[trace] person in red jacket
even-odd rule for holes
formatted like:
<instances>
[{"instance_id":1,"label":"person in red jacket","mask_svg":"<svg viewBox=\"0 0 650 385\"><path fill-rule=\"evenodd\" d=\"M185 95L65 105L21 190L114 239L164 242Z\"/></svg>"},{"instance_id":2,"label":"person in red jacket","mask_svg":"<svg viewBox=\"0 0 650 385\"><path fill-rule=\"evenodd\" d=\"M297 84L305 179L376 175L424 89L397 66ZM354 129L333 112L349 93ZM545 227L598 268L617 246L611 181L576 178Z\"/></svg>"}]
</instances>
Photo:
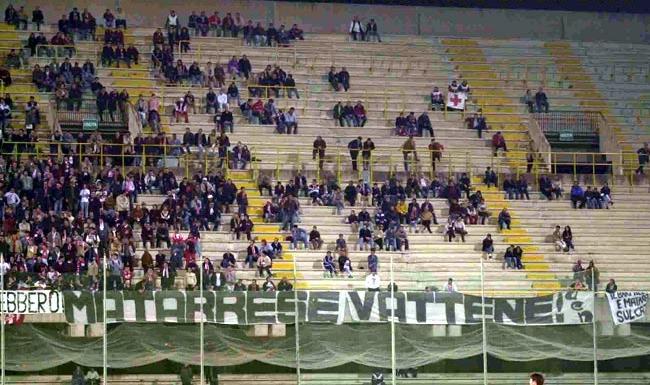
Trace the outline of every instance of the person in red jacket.
<instances>
[{"instance_id":1,"label":"person in red jacket","mask_svg":"<svg viewBox=\"0 0 650 385\"><path fill-rule=\"evenodd\" d=\"M492 140L493 153L495 157L496 156L499 149L501 149L505 152L507 152L507 148L505 139L501 133L500 130L493 135Z\"/></svg>"}]
</instances>

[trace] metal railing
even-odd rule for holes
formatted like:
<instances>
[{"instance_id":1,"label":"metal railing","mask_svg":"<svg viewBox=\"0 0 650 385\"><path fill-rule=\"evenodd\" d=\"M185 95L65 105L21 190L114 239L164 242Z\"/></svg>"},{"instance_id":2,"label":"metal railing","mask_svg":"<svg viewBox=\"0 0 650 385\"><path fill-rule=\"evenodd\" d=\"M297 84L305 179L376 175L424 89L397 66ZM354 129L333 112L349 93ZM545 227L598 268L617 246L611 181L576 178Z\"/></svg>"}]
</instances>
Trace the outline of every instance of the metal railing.
<instances>
[{"instance_id":1,"label":"metal railing","mask_svg":"<svg viewBox=\"0 0 650 385\"><path fill-rule=\"evenodd\" d=\"M535 113L531 115L537 122L541 129L545 134L554 133L562 134L563 133L569 133L581 135L598 135L600 131L601 115L600 111L552 111L547 113Z\"/></svg>"},{"instance_id":2,"label":"metal railing","mask_svg":"<svg viewBox=\"0 0 650 385\"><path fill-rule=\"evenodd\" d=\"M335 179L340 185L349 179L362 180L370 184L385 180L394 175L412 175L432 178L456 178L461 173L467 173L469 177L481 177L488 166L497 174L499 185L505 176L526 176L531 186L536 188L540 175L565 176L593 185L606 182L611 185L634 186L636 166L624 160L633 153L535 152L533 163L526 163L527 151L507 151L506 156L478 155L474 149L444 149L441 154L425 149L413 151L404 151L399 148L381 148L373 151L366 158L361 150L356 160L357 170L353 170L350 152L342 148L328 148L322 160L311 148L275 145L267 147L250 145L251 160L245 167L256 173L271 173L276 180L286 179L286 172L310 171L318 181ZM143 171L147 168L176 168L182 170L185 177L191 177L194 172L200 171L206 173L211 170L225 168L237 169L229 152L220 158L216 146L210 146L200 150L193 145L190 152L183 151L182 145L158 144L144 144L140 153L135 153L133 144L109 143L96 144L40 141L36 143L16 142L5 142L5 148L13 148L6 154L18 160L22 157L48 158L65 152L79 158L80 163L87 158L94 164L102 167L106 164L119 165L124 173L128 170ZM324 167L319 167L321 159ZM565 173L557 170L570 170Z\"/></svg>"}]
</instances>

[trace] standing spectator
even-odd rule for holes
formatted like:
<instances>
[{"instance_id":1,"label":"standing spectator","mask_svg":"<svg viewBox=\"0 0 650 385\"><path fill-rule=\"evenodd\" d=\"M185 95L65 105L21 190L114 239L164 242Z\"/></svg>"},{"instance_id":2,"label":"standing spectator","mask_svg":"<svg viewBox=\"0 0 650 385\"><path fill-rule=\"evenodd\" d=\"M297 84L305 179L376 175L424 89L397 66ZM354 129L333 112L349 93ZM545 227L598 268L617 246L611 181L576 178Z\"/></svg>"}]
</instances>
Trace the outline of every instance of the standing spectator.
<instances>
[{"instance_id":1,"label":"standing spectator","mask_svg":"<svg viewBox=\"0 0 650 385\"><path fill-rule=\"evenodd\" d=\"M411 161L414 166L419 160L417 154L415 140L411 134L406 141L402 145L401 149L403 154L404 166L404 170L408 172L409 168L408 166Z\"/></svg>"},{"instance_id":2,"label":"standing spectator","mask_svg":"<svg viewBox=\"0 0 650 385\"><path fill-rule=\"evenodd\" d=\"M381 280L379 276L376 271L375 271L366 276L366 278L365 282L367 291L372 292L376 292L380 291L381 284Z\"/></svg>"},{"instance_id":3,"label":"standing spectator","mask_svg":"<svg viewBox=\"0 0 650 385\"><path fill-rule=\"evenodd\" d=\"M324 140L321 136L317 136L317 137L313 144L312 160L316 160L316 157L318 157L319 167L322 170L324 162L325 154L325 150L327 146L325 141Z\"/></svg>"},{"instance_id":4,"label":"standing spectator","mask_svg":"<svg viewBox=\"0 0 650 385\"><path fill-rule=\"evenodd\" d=\"M126 17L126 13L121 7L117 7L116 9L115 18L115 28L120 28L120 27L126 30L127 28Z\"/></svg>"},{"instance_id":5,"label":"standing spectator","mask_svg":"<svg viewBox=\"0 0 650 385\"><path fill-rule=\"evenodd\" d=\"M487 258L488 259L492 259L494 254L494 250L493 241L491 236L492 235L488 233L482 242L482 249L481 247L482 252L486 254Z\"/></svg>"},{"instance_id":6,"label":"standing spectator","mask_svg":"<svg viewBox=\"0 0 650 385\"><path fill-rule=\"evenodd\" d=\"M436 161L440 162L441 161L442 151L444 150L444 146L440 143L438 142L432 137L431 141L428 147L428 149L430 152L431 163L432 169L434 172L436 169Z\"/></svg>"},{"instance_id":7,"label":"standing spectator","mask_svg":"<svg viewBox=\"0 0 650 385\"><path fill-rule=\"evenodd\" d=\"M535 101L536 109L538 113L545 112L543 113L548 113L549 108L549 104L547 98L547 96L544 91L542 87L540 87L535 95Z\"/></svg>"},{"instance_id":8,"label":"standing spectator","mask_svg":"<svg viewBox=\"0 0 650 385\"><path fill-rule=\"evenodd\" d=\"M181 385L192 385L193 375L192 370L189 364L185 364L181 369L180 374Z\"/></svg>"},{"instance_id":9,"label":"standing spectator","mask_svg":"<svg viewBox=\"0 0 650 385\"><path fill-rule=\"evenodd\" d=\"M365 40L365 36L363 26L358 16L354 16L352 20L350 25L349 32L351 36L354 41L360 40L363 41Z\"/></svg>"},{"instance_id":10,"label":"standing spectator","mask_svg":"<svg viewBox=\"0 0 650 385\"><path fill-rule=\"evenodd\" d=\"M647 142L644 142L644 143L643 147L637 150L639 167L636 170L636 174L644 174L644 167L650 160L650 150L649 146Z\"/></svg>"},{"instance_id":11,"label":"standing spectator","mask_svg":"<svg viewBox=\"0 0 650 385\"><path fill-rule=\"evenodd\" d=\"M357 137L357 138L349 142L347 146L350 154L350 156L352 163L352 168L353 172L358 170L358 165L357 161L359 153L363 146L362 137Z\"/></svg>"},{"instance_id":12,"label":"standing spectator","mask_svg":"<svg viewBox=\"0 0 650 385\"><path fill-rule=\"evenodd\" d=\"M381 42L381 40L380 36L378 32L378 28L377 24L374 19L371 18L367 25L366 26L366 37L367 41L371 41L373 37L379 42Z\"/></svg>"},{"instance_id":13,"label":"standing spectator","mask_svg":"<svg viewBox=\"0 0 650 385\"><path fill-rule=\"evenodd\" d=\"M329 84L331 85L334 91L339 91L340 87L335 67L333 66L329 68L331 69L330 70L327 75Z\"/></svg>"},{"instance_id":14,"label":"standing spectator","mask_svg":"<svg viewBox=\"0 0 650 385\"><path fill-rule=\"evenodd\" d=\"M426 111L424 111L417 119L417 128L418 136L424 137L423 136L425 131L429 133L429 136L433 138L434 134L431 122L429 117Z\"/></svg>"},{"instance_id":15,"label":"standing spectator","mask_svg":"<svg viewBox=\"0 0 650 385\"><path fill-rule=\"evenodd\" d=\"M32 23L36 25L37 32L38 31L40 31L40 27L44 22L44 16L42 11L38 5L37 5L33 11L32 14Z\"/></svg>"}]
</instances>

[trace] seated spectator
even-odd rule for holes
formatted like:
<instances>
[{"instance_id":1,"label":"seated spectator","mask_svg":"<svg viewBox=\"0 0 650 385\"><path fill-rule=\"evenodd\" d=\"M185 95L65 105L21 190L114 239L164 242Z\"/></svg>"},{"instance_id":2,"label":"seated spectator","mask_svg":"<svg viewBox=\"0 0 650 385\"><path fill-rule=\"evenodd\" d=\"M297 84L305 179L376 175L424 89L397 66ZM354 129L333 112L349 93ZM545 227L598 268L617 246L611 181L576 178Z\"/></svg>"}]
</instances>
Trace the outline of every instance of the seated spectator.
<instances>
[{"instance_id":1,"label":"seated spectator","mask_svg":"<svg viewBox=\"0 0 650 385\"><path fill-rule=\"evenodd\" d=\"M442 285L442 292L446 292L451 293L458 292L458 288L456 284L453 279L454 278L449 278L447 282L446 283Z\"/></svg>"},{"instance_id":2,"label":"seated spectator","mask_svg":"<svg viewBox=\"0 0 650 385\"><path fill-rule=\"evenodd\" d=\"M357 241L358 250L368 249L374 247L374 244L372 232L367 224L363 224L365 225L359 230L358 243Z\"/></svg>"},{"instance_id":3,"label":"seated spectator","mask_svg":"<svg viewBox=\"0 0 650 385\"><path fill-rule=\"evenodd\" d=\"M517 186L515 181L513 181L512 176L508 175L509 176L506 176L503 182L503 186L502 186L505 193L506 198L509 199L516 199L514 198L518 195L517 192Z\"/></svg>"},{"instance_id":4,"label":"seated spectator","mask_svg":"<svg viewBox=\"0 0 650 385\"><path fill-rule=\"evenodd\" d=\"M545 112L543 113L548 113L549 107L549 105L547 97L542 87L540 87L535 95L535 100L536 110L538 113Z\"/></svg>"},{"instance_id":5,"label":"seated spectator","mask_svg":"<svg viewBox=\"0 0 650 385\"><path fill-rule=\"evenodd\" d=\"M313 226L313 228L309 234L309 242L313 250L320 250L323 244L323 241L320 235L320 232L318 231L316 226Z\"/></svg>"},{"instance_id":6,"label":"seated spectator","mask_svg":"<svg viewBox=\"0 0 650 385\"><path fill-rule=\"evenodd\" d=\"M225 132L229 129L232 134L234 131L234 117L227 104L225 108L219 115L215 115L215 122L221 132Z\"/></svg>"},{"instance_id":7,"label":"seated spectator","mask_svg":"<svg viewBox=\"0 0 650 385\"><path fill-rule=\"evenodd\" d=\"M331 251L328 251L323 259L324 276L326 277L329 275L330 278L335 277L333 276L337 274L335 267L334 259Z\"/></svg>"},{"instance_id":8,"label":"seated spectator","mask_svg":"<svg viewBox=\"0 0 650 385\"><path fill-rule=\"evenodd\" d=\"M570 192L570 199L572 204L572 208L576 209L577 208L581 209L585 207L585 203L586 203L584 191L581 186L580 187L576 180L573 185Z\"/></svg>"},{"instance_id":9,"label":"seated spectator","mask_svg":"<svg viewBox=\"0 0 650 385\"><path fill-rule=\"evenodd\" d=\"M364 127L367 120L366 113L365 109L361 101L358 101L356 105L354 107L354 111L355 127Z\"/></svg>"},{"instance_id":10,"label":"seated spectator","mask_svg":"<svg viewBox=\"0 0 650 385\"><path fill-rule=\"evenodd\" d=\"M562 234L562 239L568 252L571 253L572 250L576 250L573 243L573 239L571 227L567 225L567 227L566 225Z\"/></svg>"},{"instance_id":11,"label":"seated spectator","mask_svg":"<svg viewBox=\"0 0 650 385\"><path fill-rule=\"evenodd\" d=\"M588 209L602 209L602 202L600 194L597 189L590 186L588 186L584 194L585 204Z\"/></svg>"},{"instance_id":12,"label":"seated spectator","mask_svg":"<svg viewBox=\"0 0 650 385\"><path fill-rule=\"evenodd\" d=\"M527 89L523 97L522 98L523 103L526 104L528 112L530 113L534 113L535 111L535 100L532 94L530 89Z\"/></svg>"},{"instance_id":13,"label":"seated spectator","mask_svg":"<svg viewBox=\"0 0 650 385\"><path fill-rule=\"evenodd\" d=\"M291 28L288 33L289 37L289 39L294 40L304 40L304 35L303 30L299 28L297 24L293 24Z\"/></svg>"},{"instance_id":14,"label":"seated spectator","mask_svg":"<svg viewBox=\"0 0 650 385\"><path fill-rule=\"evenodd\" d=\"M263 272L266 272L267 276L266 281L264 285L264 291L275 291L275 285L270 281L270 277L274 275L271 270L272 264L272 259L268 255L262 254L257 260L258 275L261 277L263 276ZM269 281L273 288L270 288L266 285L269 285Z\"/></svg>"},{"instance_id":15,"label":"seated spectator","mask_svg":"<svg viewBox=\"0 0 650 385\"><path fill-rule=\"evenodd\" d=\"M10 51L5 58L5 66L9 68L19 69L22 65L22 59L18 54L15 49L11 49Z\"/></svg>"},{"instance_id":16,"label":"seated spectator","mask_svg":"<svg viewBox=\"0 0 650 385\"><path fill-rule=\"evenodd\" d=\"M507 152L507 148L505 139L501 133L500 130L493 135L492 140L493 155L497 157L498 150L502 148L503 152Z\"/></svg>"},{"instance_id":17,"label":"seated spectator","mask_svg":"<svg viewBox=\"0 0 650 385\"><path fill-rule=\"evenodd\" d=\"M437 111L438 109L443 110L445 107L445 102L444 95L439 91L438 87L434 87L432 92L431 93L431 103L432 107L431 107L433 111Z\"/></svg>"},{"instance_id":18,"label":"seated spectator","mask_svg":"<svg viewBox=\"0 0 650 385\"><path fill-rule=\"evenodd\" d=\"M257 264L257 262L261 255L260 250L260 248L255 244L255 240L251 240L246 248L246 258L244 261L245 264L247 264L249 269L252 269L254 264Z\"/></svg>"},{"instance_id":19,"label":"seated spectator","mask_svg":"<svg viewBox=\"0 0 650 385\"><path fill-rule=\"evenodd\" d=\"M569 251L563 239L563 238L560 225L556 225L555 229L552 235L552 240L554 244L556 252L557 251Z\"/></svg>"},{"instance_id":20,"label":"seated spectator","mask_svg":"<svg viewBox=\"0 0 650 385\"><path fill-rule=\"evenodd\" d=\"M185 100L185 98L181 97L174 104L173 115L175 119L176 123L179 123L180 119L183 118L185 123L189 123L188 112L188 105Z\"/></svg>"},{"instance_id":21,"label":"seated spectator","mask_svg":"<svg viewBox=\"0 0 650 385\"><path fill-rule=\"evenodd\" d=\"M308 243L309 241L307 232L304 229L300 228L295 224L291 230L290 240L292 248L297 251L298 247L298 242L303 242L304 249L308 249Z\"/></svg>"},{"instance_id":22,"label":"seated spectator","mask_svg":"<svg viewBox=\"0 0 650 385\"><path fill-rule=\"evenodd\" d=\"M614 205L614 203L611 198L611 191L608 185L608 183L605 183L601 189L600 192L601 198L604 205L607 210L610 206Z\"/></svg>"},{"instance_id":23,"label":"seated spectator","mask_svg":"<svg viewBox=\"0 0 650 385\"><path fill-rule=\"evenodd\" d=\"M511 228L511 216L507 209L507 208L504 207L499 214L498 218L498 222L499 230L504 230L506 227L509 231Z\"/></svg>"},{"instance_id":24,"label":"seated spectator","mask_svg":"<svg viewBox=\"0 0 650 385\"><path fill-rule=\"evenodd\" d=\"M614 279L610 279L607 284L605 290L607 293L612 294L616 293L617 289L617 285Z\"/></svg>"},{"instance_id":25,"label":"seated spectator","mask_svg":"<svg viewBox=\"0 0 650 385\"><path fill-rule=\"evenodd\" d=\"M481 139L483 131L487 131L489 128L487 125L485 115L484 117L481 110L479 110L478 113L474 113L473 116L466 118L465 122L466 121L468 129L473 129L477 131L478 138Z\"/></svg>"},{"instance_id":26,"label":"seated spectator","mask_svg":"<svg viewBox=\"0 0 650 385\"><path fill-rule=\"evenodd\" d=\"M525 196L527 200L530 200L530 198L528 190L528 183L524 175L520 176L519 180L515 182L516 193L517 199L523 199Z\"/></svg>"},{"instance_id":27,"label":"seated spectator","mask_svg":"<svg viewBox=\"0 0 650 385\"><path fill-rule=\"evenodd\" d=\"M487 259L492 259L494 254L494 248L493 241L491 236L492 235L488 233L482 242L482 247L481 249L483 253L487 256Z\"/></svg>"},{"instance_id":28,"label":"seated spectator","mask_svg":"<svg viewBox=\"0 0 650 385\"><path fill-rule=\"evenodd\" d=\"M340 73L339 71L336 75L338 82L345 92L349 91L350 85L350 75L348 71L347 72L346 67L342 67Z\"/></svg>"},{"instance_id":29,"label":"seated spectator","mask_svg":"<svg viewBox=\"0 0 650 385\"><path fill-rule=\"evenodd\" d=\"M238 88L235 83L236 82L232 82L229 86L226 93L227 93L228 103L235 103L235 107L240 105L240 94Z\"/></svg>"},{"instance_id":30,"label":"seated spectator","mask_svg":"<svg viewBox=\"0 0 650 385\"><path fill-rule=\"evenodd\" d=\"M206 113L211 114L212 114L216 113L219 107L217 100L217 95L214 91L212 87L209 87L207 94L206 92L205 101Z\"/></svg>"},{"instance_id":31,"label":"seated spectator","mask_svg":"<svg viewBox=\"0 0 650 385\"><path fill-rule=\"evenodd\" d=\"M293 128L293 134L297 135L298 127L298 121L297 117L295 113L295 108L291 107L288 112L284 114L284 121L286 126L287 134L291 134Z\"/></svg>"}]
</instances>

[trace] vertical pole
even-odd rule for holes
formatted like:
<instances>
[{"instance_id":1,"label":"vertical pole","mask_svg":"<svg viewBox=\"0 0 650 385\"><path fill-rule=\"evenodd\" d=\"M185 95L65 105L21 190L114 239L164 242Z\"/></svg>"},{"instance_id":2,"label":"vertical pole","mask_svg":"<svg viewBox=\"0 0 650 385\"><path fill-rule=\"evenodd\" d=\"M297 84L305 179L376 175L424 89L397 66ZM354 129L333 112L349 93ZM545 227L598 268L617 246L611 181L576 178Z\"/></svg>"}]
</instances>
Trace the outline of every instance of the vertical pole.
<instances>
[{"instance_id":1,"label":"vertical pole","mask_svg":"<svg viewBox=\"0 0 650 385\"><path fill-rule=\"evenodd\" d=\"M594 385L598 385L598 368L597 345L597 337L596 314L595 307L597 295L595 278L593 269L591 269L592 281L591 279L592 285L592 289L594 304L594 313L592 319L592 327L593 349L593 355L594 377Z\"/></svg>"},{"instance_id":2,"label":"vertical pole","mask_svg":"<svg viewBox=\"0 0 650 385\"><path fill-rule=\"evenodd\" d=\"M103 287L102 298L103 296L102 310L103 318L102 316L103 326L102 350L103 364L103 384L106 385L108 384L107 361L107 333L106 310L106 304L107 282L107 259L108 255L106 253L103 257L103 262L102 266L103 272Z\"/></svg>"},{"instance_id":3,"label":"vertical pole","mask_svg":"<svg viewBox=\"0 0 650 385\"><path fill-rule=\"evenodd\" d=\"M596 162L595 158L596 154L594 153L592 153L592 183L595 187L596 183Z\"/></svg>"},{"instance_id":4,"label":"vertical pole","mask_svg":"<svg viewBox=\"0 0 650 385\"><path fill-rule=\"evenodd\" d=\"M293 254L293 271L294 313L295 335L296 364L296 368L297 384L301 385L300 355L300 351L299 330L300 329L299 322L300 322L298 301L297 286L297 269L296 265L297 261L297 254Z\"/></svg>"},{"instance_id":5,"label":"vertical pole","mask_svg":"<svg viewBox=\"0 0 650 385\"><path fill-rule=\"evenodd\" d=\"M4 308L2 307L2 303L0 303L0 365L1 370L0 375L0 384L3 385L5 384L5 319ZM4 255L0 253L0 298L4 298L4 276L6 272L4 261Z\"/></svg>"},{"instance_id":6,"label":"vertical pole","mask_svg":"<svg viewBox=\"0 0 650 385\"><path fill-rule=\"evenodd\" d=\"M200 336L200 385L204 385L205 372L204 365L204 314L203 310L204 296L203 285L204 267L202 262L201 264L200 275L199 279L200 287L200 322L199 326Z\"/></svg>"},{"instance_id":7,"label":"vertical pole","mask_svg":"<svg viewBox=\"0 0 650 385\"><path fill-rule=\"evenodd\" d=\"M482 323L482 337L483 379L483 384L486 385L488 384L487 355L487 338L486 325L485 302L485 289L484 268L483 259L484 258L480 257L480 263L481 285L481 301Z\"/></svg>"},{"instance_id":8,"label":"vertical pole","mask_svg":"<svg viewBox=\"0 0 650 385\"><path fill-rule=\"evenodd\" d=\"M395 334L395 313L394 282L394 255L392 252L390 255L390 280L391 304L391 363L392 385L396 385L396 357Z\"/></svg>"}]
</instances>

